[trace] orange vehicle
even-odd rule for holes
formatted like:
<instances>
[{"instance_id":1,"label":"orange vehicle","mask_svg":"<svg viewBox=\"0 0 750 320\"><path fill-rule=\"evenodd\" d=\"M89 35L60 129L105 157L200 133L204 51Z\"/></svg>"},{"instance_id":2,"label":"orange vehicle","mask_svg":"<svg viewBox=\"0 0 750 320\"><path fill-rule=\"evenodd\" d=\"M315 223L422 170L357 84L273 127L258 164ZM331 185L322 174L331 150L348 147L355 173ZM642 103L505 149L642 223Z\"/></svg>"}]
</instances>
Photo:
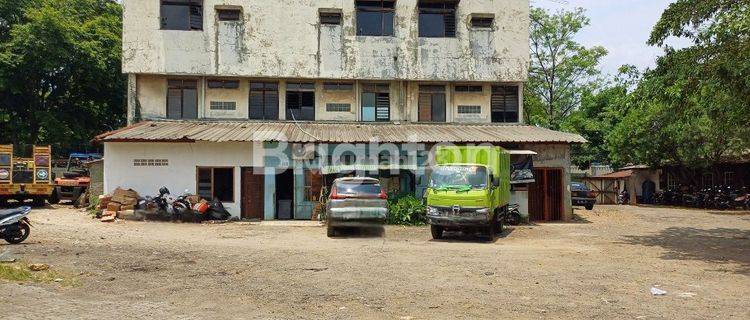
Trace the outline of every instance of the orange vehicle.
<instances>
[{"instance_id":1,"label":"orange vehicle","mask_svg":"<svg viewBox=\"0 0 750 320\"><path fill-rule=\"evenodd\" d=\"M84 167L84 163L88 161L97 160L103 157L99 154L77 153L73 153L69 155L65 170L62 176L54 179L55 189L50 201L52 203L56 203L60 201L72 201L75 206L79 205L79 200L82 194L86 192L90 185L90 178L89 171Z\"/></svg>"},{"instance_id":2,"label":"orange vehicle","mask_svg":"<svg viewBox=\"0 0 750 320\"><path fill-rule=\"evenodd\" d=\"M32 158L18 158L14 157L13 145L0 145L0 205L5 205L10 200L15 200L21 202L32 200L34 205L44 205L45 201L50 200L53 194L54 187L51 168L51 146L34 146L33 151Z\"/></svg>"}]
</instances>

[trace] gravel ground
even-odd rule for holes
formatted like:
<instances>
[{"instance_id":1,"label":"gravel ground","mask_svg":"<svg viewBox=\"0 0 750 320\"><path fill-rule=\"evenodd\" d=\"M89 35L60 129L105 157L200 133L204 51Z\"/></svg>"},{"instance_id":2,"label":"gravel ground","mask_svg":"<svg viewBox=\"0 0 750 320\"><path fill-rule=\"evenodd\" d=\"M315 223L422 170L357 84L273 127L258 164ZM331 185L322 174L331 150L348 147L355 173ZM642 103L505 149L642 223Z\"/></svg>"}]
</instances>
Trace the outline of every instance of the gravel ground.
<instances>
[{"instance_id":1,"label":"gravel ground","mask_svg":"<svg viewBox=\"0 0 750 320\"><path fill-rule=\"evenodd\" d=\"M14 246L0 244L0 253L8 250L27 263L48 263L54 271L71 278L59 283L19 283L0 280L0 314L11 319L203 319L261 318L266 319L431 319L522 318L750 319L750 214L720 214L706 211L659 208L598 206L594 211L577 211L577 222L507 228L500 238L491 243L458 234L447 240L431 241L428 227L388 227L383 237L356 234L334 239L326 238L324 228L240 223L205 225L141 222L100 223L83 213L60 205L32 212L33 232L26 244ZM652 296L649 290L654 285L668 292L665 296Z\"/></svg>"}]
</instances>

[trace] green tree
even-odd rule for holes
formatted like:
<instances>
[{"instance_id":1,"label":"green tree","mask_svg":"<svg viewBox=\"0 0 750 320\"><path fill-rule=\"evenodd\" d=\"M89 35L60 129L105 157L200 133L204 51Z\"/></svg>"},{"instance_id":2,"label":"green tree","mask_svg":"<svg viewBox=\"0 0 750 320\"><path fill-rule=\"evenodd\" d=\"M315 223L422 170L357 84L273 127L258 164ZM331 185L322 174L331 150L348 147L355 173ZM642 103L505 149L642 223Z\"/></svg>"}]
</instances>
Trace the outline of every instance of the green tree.
<instances>
[{"instance_id":1,"label":"green tree","mask_svg":"<svg viewBox=\"0 0 750 320\"><path fill-rule=\"evenodd\" d=\"M121 24L122 7L114 0L23 0L9 4L4 0L0 6L0 126L4 127L0 132L0 143L13 143L19 146L31 144L51 144L57 154L88 147L90 138L101 132L124 125L126 80L121 71Z\"/></svg>"},{"instance_id":2,"label":"green tree","mask_svg":"<svg viewBox=\"0 0 750 320\"><path fill-rule=\"evenodd\" d=\"M671 164L685 169L683 175L694 169L710 169L727 157L741 154L750 149L750 61L750 9L747 1L695 0L679 0L669 6L655 27L649 43L665 47L665 55L658 59L656 68L647 72L632 95L632 104L625 116L608 137L608 148L615 163L645 163L657 166ZM693 41L691 46L677 50L664 45L671 36L685 37Z\"/></svg>"},{"instance_id":3,"label":"green tree","mask_svg":"<svg viewBox=\"0 0 750 320\"><path fill-rule=\"evenodd\" d=\"M529 80L525 88L526 123L536 124L555 129L559 129L564 120L579 106L584 96L599 86L599 60L608 53L603 47L586 48L574 40L575 35L583 28L589 25L589 20L585 15L584 10L579 8L573 11L560 11L552 14L544 9L531 8L531 66Z\"/></svg>"},{"instance_id":4,"label":"green tree","mask_svg":"<svg viewBox=\"0 0 750 320\"><path fill-rule=\"evenodd\" d=\"M586 170L593 163L611 164L612 160L607 145L607 137L613 129L621 120L626 113L629 103L630 95L641 75L635 66L624 66L619 69L618 75L598 90L584 93L581 102L581 107L572 112L562 125L563 130L580 134L590 143L572 146L572 163Z\"/></svg>"}]
</instances>

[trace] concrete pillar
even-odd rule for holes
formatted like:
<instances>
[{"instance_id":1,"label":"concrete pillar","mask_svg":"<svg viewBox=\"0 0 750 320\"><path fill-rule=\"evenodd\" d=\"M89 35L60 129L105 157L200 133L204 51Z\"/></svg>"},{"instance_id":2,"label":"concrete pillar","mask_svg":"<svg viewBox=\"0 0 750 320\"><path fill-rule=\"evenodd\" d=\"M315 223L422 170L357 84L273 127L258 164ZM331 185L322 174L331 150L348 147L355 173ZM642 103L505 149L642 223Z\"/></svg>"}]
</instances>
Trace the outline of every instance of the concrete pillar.
<instances>
[{"instance_id":1,"label":"concrete pillar","mask_svg":"<svg viewBox=\"0 0 750 320\"><path fill-rule=\"evenodd\" d=\"M132 125L138 120L136 115L141 112L136 110L139 108L138 102L137 81L137 74L127 74L128 81L127 94L127 125Z\"/></svg>"}]
</instances>

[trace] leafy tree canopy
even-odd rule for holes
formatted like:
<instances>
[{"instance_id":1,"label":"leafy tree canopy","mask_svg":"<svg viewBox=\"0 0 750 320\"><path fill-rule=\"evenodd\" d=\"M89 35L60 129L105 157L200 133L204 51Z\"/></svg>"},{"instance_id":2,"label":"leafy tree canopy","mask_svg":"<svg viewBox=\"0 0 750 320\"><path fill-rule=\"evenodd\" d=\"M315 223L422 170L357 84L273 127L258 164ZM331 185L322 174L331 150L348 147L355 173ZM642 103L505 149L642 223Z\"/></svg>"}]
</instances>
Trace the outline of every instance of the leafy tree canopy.
<instances>
[{"instance_id":1,"label":"leafy tree canopy","mask_svg":"<svg viewBox=\"0 0 750 320\"><path fill-rule=\"evenodd\" d=\"M124 125L126 80L121 71L121 6L114 0L23 0L0 2L0 127L0 143L13 143L20 147L32 144L51 144L55 153L60 154L87 148L92 137L103 131Z\"/></svg>"}]
</instances>

